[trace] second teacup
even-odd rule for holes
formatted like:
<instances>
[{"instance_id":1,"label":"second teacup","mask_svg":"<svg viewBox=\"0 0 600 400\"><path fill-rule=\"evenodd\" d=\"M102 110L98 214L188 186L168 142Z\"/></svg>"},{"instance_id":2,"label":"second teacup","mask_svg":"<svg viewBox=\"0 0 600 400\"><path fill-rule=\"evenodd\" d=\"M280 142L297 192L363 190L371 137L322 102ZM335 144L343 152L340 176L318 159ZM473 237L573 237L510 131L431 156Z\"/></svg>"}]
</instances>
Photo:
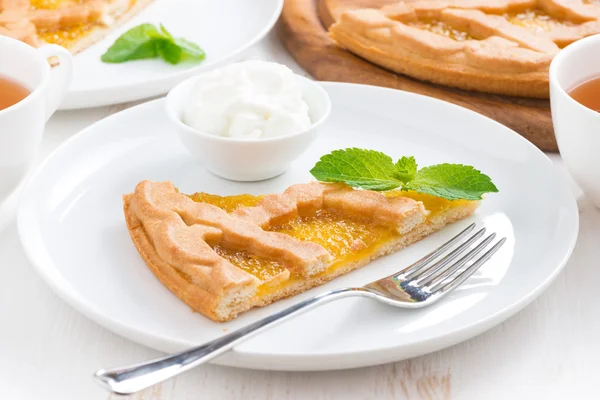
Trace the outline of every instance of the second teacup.
<instances>
[{"instance_id":1,"label":"second teacup","mask_svg":"<svg viewBox=\"0 0 600 400\"><path fill-rule=\"evenodd\" d=\"M556 136L561 155L568 170L584 191L589 196L596 206L600 208L600 140L600 113L584 106L572 98L569 94L575 87L591 79L600 77L600 35L595 35L581 40L570 45L561 51L554 59L550 68L550 84L552 117Z\"/></svg>"}]
</instances>

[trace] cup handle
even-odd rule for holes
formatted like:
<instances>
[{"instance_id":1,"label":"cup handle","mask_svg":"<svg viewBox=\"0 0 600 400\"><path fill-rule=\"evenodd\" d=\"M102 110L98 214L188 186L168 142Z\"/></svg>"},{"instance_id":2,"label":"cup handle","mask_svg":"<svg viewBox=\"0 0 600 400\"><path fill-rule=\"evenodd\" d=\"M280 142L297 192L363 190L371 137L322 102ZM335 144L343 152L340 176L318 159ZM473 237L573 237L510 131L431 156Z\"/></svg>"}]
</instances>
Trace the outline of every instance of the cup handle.
<instances>
[{"instance_id":1,"label":"cup handle","mask_svg":"<svg viewBox=\"0 0 600 400\"><path fill-rule=\"evenodd\" d=\"M51 68L46 95L46 121L50 118L58 108L63 97L68 87L72 77L73 67L73 59L69 51L62 47L54 44L48 44L37 49L42 55L43 59L48 59L52 57L58 58L60 64Z\"/></svg>"}]
</instances>

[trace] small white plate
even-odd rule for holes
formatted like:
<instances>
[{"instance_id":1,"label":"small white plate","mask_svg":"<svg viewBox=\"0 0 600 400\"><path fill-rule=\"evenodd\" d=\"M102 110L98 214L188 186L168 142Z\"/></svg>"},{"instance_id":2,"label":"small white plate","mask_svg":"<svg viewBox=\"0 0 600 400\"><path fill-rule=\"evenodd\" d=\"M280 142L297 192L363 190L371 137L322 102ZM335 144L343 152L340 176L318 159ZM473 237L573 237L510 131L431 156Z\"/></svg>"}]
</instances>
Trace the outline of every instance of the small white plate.
<instances>
[{"instance_id":1,"label":"small white plate","mask_svg":"<svg viewBox=\"0 0 600 400\"><path fill-rule=\"evenodd\" d=\"M105 38L74 57L74 73L73 80L60 109L71 109L86 108L133 101L166 93L175 85L193 74L216 67L235 58L266 35L274 25L282 9L283 0L155 0L132 19ZM99 58L121 34L130 28L145 22L161 23L176 37L182 37L200 45L206 51L206 59L200 63L184 63L174 66L160 60L141 60L118 64L103 63Z\"/></svg>"},{"instance_id":2,"label":"small white plate","mask_svg":"<svg viewBox=\"0 0 600 400\"><path fill-rule=\"evenodd\" d=\"M339 83L325 83L334 107L315 144L284 174L265 182L237 183L217 178L198 165L177 139L163 109L164 99L143 104L102 120L73 137L48 158L25 186L18 215L19 231L26 253L43 278L70 304L100 324L132 340L165 351L175 351L207 341L325 290L352 285L362 285L396 271L430 251L474 221L509 239L500 252L460 289L439 304L422 310L400 310L365 299L347 299L314 310L257 337L218 359L217 363L254 368L286 370L322 370L365 366L398 360L441 349L478 334L512 315L541 293L564 266L574 246L578 230L577 206L566 183L557 176L550 160L535 147L504 126L468 110L430 98L390 89ZM368 266L301 295L247 313L229 323L217 324L192 311L159 283L142 261L129 238L122 212L121 195L130 192L142 179L171 180L184 192L204 191L222 194L280 192L291 184L312 180L308 172L320 156L332 150L352 146L383 150L395 158L413 154L421 165L444 162L472 164L491 176L501 192L489 195L473 218L455 224L398 253L378 260Z\"/></svg>"}]
</instances>

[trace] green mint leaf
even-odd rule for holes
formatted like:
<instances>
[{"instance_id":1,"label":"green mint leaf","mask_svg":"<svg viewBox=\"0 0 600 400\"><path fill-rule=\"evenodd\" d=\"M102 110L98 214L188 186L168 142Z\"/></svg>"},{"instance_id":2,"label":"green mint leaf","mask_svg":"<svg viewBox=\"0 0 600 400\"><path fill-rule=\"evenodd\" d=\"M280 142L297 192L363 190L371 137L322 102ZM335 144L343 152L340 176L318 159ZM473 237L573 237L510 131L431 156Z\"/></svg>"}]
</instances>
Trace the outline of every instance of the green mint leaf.
<instances>
[{"instance_id":1,"label":"green mint leaf","mask_svg":"<svg viewBox=\"0 0 600 400\"><path fill-rule=\"evenodd\" d=\"M157 45L157 49L159 56L163 58L166 61L171 64L177 64L181 61L183 52L181 48L172 41L170 40L161 40Z\"/></svg>"},{"instance_id":2,"label":"green mint leaf","mask_svg":"<svg viewBox=\"0 0 600 400\"><path fill-rule=\"evenodd\" d=\"M390 190L400 187L402 183L394 177L395 167L391 158L383 153L377 151L354 148L349 148L344 150L337 150L321 158L310 172L318 180L324 182L343 182L351 186L365 189L376 190Z\"/></svg>"},{"instance_id":3,"label":"green mint leaf","mask_svg":"<svg viewBox=\"0 0 600 400\"><path fill-rule=\"evenodd\" d=\"M481 200L484 193L499 191L489 177L473 167L459 164L439 164L423 168L419 170L414 157L402 157L395 165L391 158L383 153L376 151L353 148L342 150L337 150L322 157L310 172L318 180L324 182L342 182L354 187L373 190L391 190L399 187L405 191L411 190L451 200L463 199L470 200Z\"/></svg>"},{"instance_id":4,"label":"green mint leaf","mask_svg":"<svg viewBox=\"0 0 600 400\"><path fill-rule=\"evenodd\" d=\"M122 34L100 59L104 62L111 63L120 63L134 60L154 58L162 58L167 62L171 64L177 64L184 60L201 61L205 58L205 53L198 45L182 38L174 38L162 24L158 27L147 23L135 27Z\"/></svg>"},{"instance_id":5,"label":"green mint leaf","mask_svg":"<svg viewBox=\"0 0 600 400\"><path fill-rule=\"evenodd\" d=\"M148 31L148 35L150 38L162 40L172 40L172 38L168 32L164 31L161 24L157 29L153 24L154 29Z\"/></svg>"},{"instance_id":6,"label":"green mint leaf","mask_svg":"<svg viewBox=\"0 0 600 400\"><path fill-rule=\"evenodd\" d=\"M417 164L415 158L412 156L408 157L404 156L400 158L396 164L396 168L395 175L400 181L406 183L412 180L417 172Z\"/></svg>"},{"instance_id":7,"label":"green mint leaf","mask_svg":"<svg viewBox=\"0 0 600 400\"><path fill-rule=\"evenodd\" d=\"M170 38L168 39L174 40L173 36L170 34L164 26L163 24L160 24L160 31L163 35L166 38Z\"/></svg>"},{"instance_id":8,"label":"green mint leaf","mask_svg":"<svg viewBox=\"0 0 600 400\"><path fill-rule=\"evenodd\" d=\"M411 190L451 200L463 199L470 200L481 200L484 193L491 192L498 192L498 190L489 177L472 167L459 164L439 164L420 169L411 181L403 186L401 190Z\"/></svg>"},{"instance_id":9,"label":"green mint leaf","mask_svg":"<svg viewBox=\"0 0 600 400\"><path fill-rule=\"evenodd\" d=\"M199 61L203 60L205 57L205 53L203 49L202 49L196 44L185 39L181 38L176 38L175 42L182 50L182 58L187 59Z\"/></svg>"},{"instance_id":10,"label":"green mint leaf","mask_svg":"<svg viewBox=\"0 0 600 400\"><path fill-rule=\"evenodd\" d=\"M157 50L154 42L156 35L161 35L153 24L143 24L133 28L122 34L108 50L101 57L101 61L109 63L119 63L132 60L154 58L158 56Z\"/></svg>"}]
</instances>

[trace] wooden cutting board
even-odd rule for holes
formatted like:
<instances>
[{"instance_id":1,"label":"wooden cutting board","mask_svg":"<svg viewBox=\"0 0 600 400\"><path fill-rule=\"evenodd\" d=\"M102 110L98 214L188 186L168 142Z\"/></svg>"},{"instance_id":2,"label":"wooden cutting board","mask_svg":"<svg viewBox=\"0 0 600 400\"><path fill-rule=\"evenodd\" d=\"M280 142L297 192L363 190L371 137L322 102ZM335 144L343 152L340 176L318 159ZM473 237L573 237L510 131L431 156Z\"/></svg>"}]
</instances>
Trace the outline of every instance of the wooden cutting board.
<instances>
[{"instance_id":1,"label":"wooden cutting board","mask_svg":"<svg viewBox=\"0 0 600 400\"><path fill-rule=\"evenodd\" d=\"M337 46L327 35L326 28L346 10L356 8L379 7L398 0L285 0L284 8L278 24L278 33L285 46L299 64L317 80L359 83L395 88L433 97L459 105L487 116L511 128L532 142L543 151L558 152L552 126L549 101L545 100L518 98L469 92L424 82L391 72L366 61Z\"/></svg>"}]
</instances>

